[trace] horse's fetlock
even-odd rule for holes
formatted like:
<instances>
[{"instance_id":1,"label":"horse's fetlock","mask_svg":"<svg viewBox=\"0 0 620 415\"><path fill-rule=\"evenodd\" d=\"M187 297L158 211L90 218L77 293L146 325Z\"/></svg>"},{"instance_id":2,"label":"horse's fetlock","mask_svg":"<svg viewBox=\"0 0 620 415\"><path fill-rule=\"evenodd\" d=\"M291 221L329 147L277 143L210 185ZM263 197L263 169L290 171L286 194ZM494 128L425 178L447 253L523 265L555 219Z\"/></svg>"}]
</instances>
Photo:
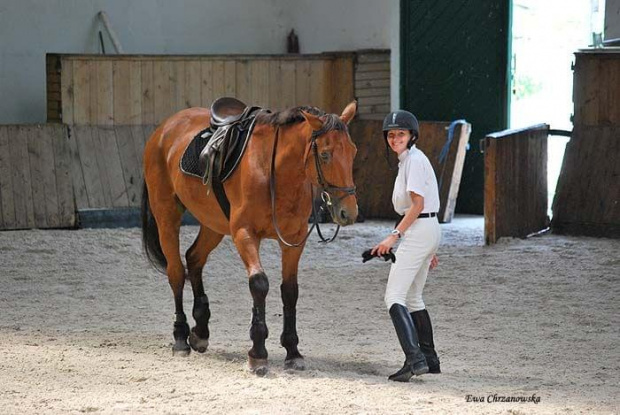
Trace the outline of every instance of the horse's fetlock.
<instances>
[{"instance_id":1,"label":"horse's fetlock","mask_svg":"<svg viewBox=\"0 0 620 415\"><path fill-rule=\"evenodd\" d=\"M256 341L260 341L268 338L268 334L269 334L267 326L265 322L257 322L253 323L250 329L250 336L251 340Z\"/></svg>"}]
</instances>

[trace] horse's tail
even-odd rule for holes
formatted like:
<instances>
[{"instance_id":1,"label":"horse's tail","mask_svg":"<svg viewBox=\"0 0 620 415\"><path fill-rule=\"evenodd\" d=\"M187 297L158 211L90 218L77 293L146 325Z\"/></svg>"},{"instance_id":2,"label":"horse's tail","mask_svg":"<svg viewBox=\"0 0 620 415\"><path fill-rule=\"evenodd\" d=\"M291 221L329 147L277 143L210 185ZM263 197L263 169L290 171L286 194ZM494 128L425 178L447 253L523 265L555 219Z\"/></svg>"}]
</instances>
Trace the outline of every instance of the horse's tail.
<instances>
[{"instance_id":1,"label":"horse's tail","mask_svg":"<svg viewBox=\"0 0 620 415\"><path fill-rule=\"evenodd\" d=\"M144 251L149 262L158 270L164 274L167 266L167 261L162 249L160 242L158 228L155 218L151 212L146 182L144 180L143 187L141 206L142 238L143 246Z\"/></svg>"}]
</instances>

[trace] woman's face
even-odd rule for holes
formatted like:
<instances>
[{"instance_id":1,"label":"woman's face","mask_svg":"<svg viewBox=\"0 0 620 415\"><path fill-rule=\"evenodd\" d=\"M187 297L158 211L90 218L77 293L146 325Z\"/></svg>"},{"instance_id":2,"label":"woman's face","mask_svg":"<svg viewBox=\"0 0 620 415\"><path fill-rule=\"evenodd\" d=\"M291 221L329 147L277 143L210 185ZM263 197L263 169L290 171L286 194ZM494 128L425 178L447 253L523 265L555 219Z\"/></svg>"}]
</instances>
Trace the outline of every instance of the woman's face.
<instances>
[{"instance_id":1,"label":"woman's face","mask_svg":"<svg viewBox=\"0 0 620 415\"><path fill-rule=\"evenodd\" d=\"M409 130L395 129L387 131L387 140L389 145L391 149L399 155L403 152L407 150L407 145L411 137L411 134Z\"/></svg>"}]
</instances>

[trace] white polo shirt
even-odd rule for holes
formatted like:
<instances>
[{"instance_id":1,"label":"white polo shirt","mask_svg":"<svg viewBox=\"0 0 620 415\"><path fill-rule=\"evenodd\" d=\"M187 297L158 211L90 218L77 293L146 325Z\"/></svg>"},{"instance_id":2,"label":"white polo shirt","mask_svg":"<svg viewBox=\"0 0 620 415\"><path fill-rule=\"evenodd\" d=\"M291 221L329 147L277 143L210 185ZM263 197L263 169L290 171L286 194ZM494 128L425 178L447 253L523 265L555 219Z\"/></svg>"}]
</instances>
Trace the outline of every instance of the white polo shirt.
<instances>
[{"instance_id":1,"label":"white polo shirt","mask_svg":"<svg viewBox=\"0 0 620 415\"><path fill-rule=\"evenodd\" d=\"M393 191L392 200L396 212L400 215L404 215L412 205L412 201L409 192L414 192L424 198L424 208L421 213L430 213L439 211L440 205L437 180L430 162L424 153L414 145L410 150L402 152L399 156L399 168Z\"/></svg>"}]
</instances>

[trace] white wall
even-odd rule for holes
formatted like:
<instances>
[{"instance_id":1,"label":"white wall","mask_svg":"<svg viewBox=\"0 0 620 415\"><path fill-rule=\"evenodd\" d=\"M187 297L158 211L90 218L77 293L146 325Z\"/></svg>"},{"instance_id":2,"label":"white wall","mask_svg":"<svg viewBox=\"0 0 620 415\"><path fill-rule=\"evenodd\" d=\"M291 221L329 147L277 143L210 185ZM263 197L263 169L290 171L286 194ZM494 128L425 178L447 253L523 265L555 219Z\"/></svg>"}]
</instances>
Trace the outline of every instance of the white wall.
<instances>
[{"instance_id":1,"label":"white wall","mask_svg":"<svg viewBox=\"0 0 620 415\"><path fill-rule=\"evenodd\" d=\"M608 40L613 39L620 39L620 0L607 0L605 8L605 19L604 38Z\"/></svg>"},{"instance_id":2,"label":"white wall","mask_svg":"<svg viewBox=\"0 0 620 415\"><path fill-rule=\"evenodd\" d=\"M301 53L398 47L398 42L394 43L394 24L398 25L398 0L386 2L371 0L222 0L215 1L188 0L0 0L0 112L0 124L44 122L46 117L45 98L45 53L100 53L98 31L104 29L96 16L100 10L105 10L126 54L279 54L285 52L287 35L292 27L299 34ZM114 53L112 45L104 31L106 53Z\"/></svg>"}]
</instances>

